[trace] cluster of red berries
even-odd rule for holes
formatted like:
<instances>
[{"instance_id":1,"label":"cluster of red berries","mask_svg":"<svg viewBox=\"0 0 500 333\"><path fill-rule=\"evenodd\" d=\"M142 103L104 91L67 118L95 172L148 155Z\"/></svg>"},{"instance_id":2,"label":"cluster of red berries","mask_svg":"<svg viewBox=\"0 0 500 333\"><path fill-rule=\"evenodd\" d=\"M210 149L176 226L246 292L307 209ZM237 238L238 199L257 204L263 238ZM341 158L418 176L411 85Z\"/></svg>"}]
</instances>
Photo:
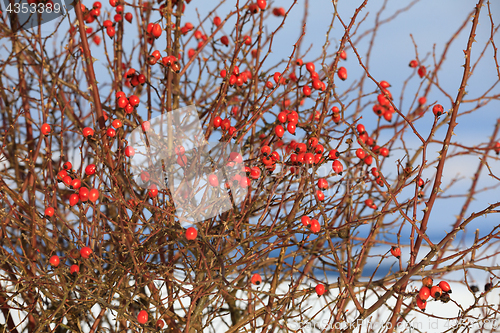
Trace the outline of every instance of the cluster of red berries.
<instances>
[{"instance_id":1,"label":"cluster of red berries","mask_svg":"<svg viewBox=\"0 0 500 333\"><path fill-rule=\"evenodd\" d=\"M75 263L70 266L70 274L74 275L79 273L80 269L78 262L76 262L76 260L80 258L81 257L85 259L89 258L93 251L89 247L85 246L80 249L80 251L74 249L70 251L70 258L74 260L76 263ZM51 266L55 268L58 267L61 261L59 256L55 255L54 255L50 257L49 262Z\"/></svg>"},{"instance_id":2,"label":"cluster of red berries","mask_svg":"<svg viewBox=\"0 0 500 333\"><path fill-rule=\"evenodd\" d=\"M315 70L315 66L313 62L309 62L304 65L306 69L310 75L310 82L312 86L315 90L319 90L324 91L326 88L326 84L319 79L319 74ZM312 93L312 88L307 84L305 84L302 89L303 94L308 98ZM296 60L296 64L300 67L304 66L303 60L299 58ZM290 75L290 79L295 82L298 80L294 72Z\"/></svg>"},{"instance_id":3,"label":"cluster of red berries","mask_svg":"<svg viewBox=\"0 0 500 333\"><path fill-rule=\"evenodd\" d=\"M277 119L280 124L275 126L274 131L277 137L281 138L284 136L285 130L283 126L286 124L286 129L290 134L295 135L296 129L299 119L298 113L296 111L284 110L278 114Z\"/></svg>"},{"instance_id":4,"label":"cluster of red berries","mask_svg":"<svg viewBox=\"0 0 500 333\"><path fill-rule=\"evenodd\" d=\"M423 285L419 291L416 297L416 303L419 308L423 311L425 311L427 300L432 296L435 300L439 300L446 304L450 299L450 295L449 295L452 291L450 285L445 281L441 281L438 285L433 285L433 279L428 276L422 279L422 283Z\"/></svg>"},{"instance_id":5,"label":"cluster of red berries","mask_svg":"<svg viewBox=\"0 0 500 333\"><path fill-rule=\"evenodd\" d=\"M261 154L261 161L262 163L269 172L273 172L276 168L276 162L279 162L281 159L281 157L277 151L271 151L271 147L267 145L263 145L260 150Z\"/></svg>"},{"instance_id":6,"label":"cluster of red berries","mask_svg":"<svg viewBox=\"0 0 500 333\"><path fill-rule=\"evenodd\" d=\"M236 86L240 87L244 85L244 84L248 82L248 80L252 78L252 74L251 73L248 69L244 71L240 71L239 67L238 66L234 66L232 73L229 77L229 84L232 86L236 85ZM225 69L221 70L220 75L223 79L228 75L227 71Z\"/></svg>"},{"instance_id":7,"label":"cluster of red berries","mask_svg":"<svg viewBox=\"0 0 500 333\"><path fill-rule=\"evenodd\" d=\"M419 62L416 60L411 60L409 64L409 67L414 68L418 68L417 72L420 78L422 78L426 76L427 70L425 66L421 65L419 66Z\"/></svg>"},{"instance_id":8,"label":"cluster of red berries","mask_svg":"<svg viewBox=\"0 0 500 333\"><path fill-rule=\"evenodd\" d=\"M139 85L139 84L143 86L146 81L146 77L143 73L138 73L134 68L130 68L125 74L125 78L130 82L125 84L128 86L131 85L129 86L135 87Z\"/></svg>"},{"instance_id":9,"label":"cluster of red berries","mask_svg":"<svg viewBox=\"0 0 500 333\"><path fill-rule=\"evenodd\" d=\"M194 32L194 36L198 41L197 49L199 50L207 40L208 38L206 35L199 30L197 30ZM191 48L188 51L188 58L190 59L194 56L196 52L195 49Z\"/></svg>"},{"instance_id":10,"label":"cluster of red berries","mask_svg":"<svg viewBox=\"0 0 500 333\"><path fill-rule=\"evenodd\" d=\"M158 23L149 23L146 28L146 34L147 42L150 44L152 44L154 40L154 39L158 39L161 35L163 30L160 24Z\"/></svg>"},{"instance_id":11,"label":"cluster of red berries","mask_svg":"<svg viewBox=\"0 0 500 333\"><path fill-rule=\"evenodd\" d=\"M80 4L83 15L83 17L86 23L90 23L94 22L97 17L100 16L101 12L102 5L100 1L97 1L93 3L93 5L92 9L87 9L85 5L84 4Z\"/></svg>"},{"instance_id":12,"label":"cluster of red berries","mask_svg":"<svg viewBox=\"0 0 500 333\"><path fill-rule=\"evenodd\" d=\"M376 145L374 140L370 137L369 136L363 124L358 124L356 127L359 137L358 142L361 143L365 144L371 147L375 147ZM373 159L372 155L368 154L363 148L358 148L356 151L356 156L367 165L371 165L373 161Z\"/></svg>"},{"instance_id":13,"label":"cluster of red berries","mask_svg":"<svg viewBox=\"0 0 500 333\"><path fill-rule=\"evenodd\" d=\"M225 188L227 189L231 188L231 183L233 187L238 186L243 188L247 188L250 184L250 180L247 176L243 176L238 173L233 175L229 181L224 184ZM235 166L243 163L243 158L241 154L237 152L231 152L226 162L228 167L235 167ZM252 178L257 180L260 175L260 169L256 168L250 168L245 166L242 170L243 170L247 173L253 174ZM216 174L210 174L208 177L208 181L211 186L215 187L219 187L220 183L218 178Z\"/></svg>"},{"instance_id":14,"label":"cluster of red berries","mask_svg":"<svg viewBox=\"0 0 500 333\"><path fill-rule=\"evenodd\" d=\"M71 189L76 191L78 193L74 193L69 196L69 200L70 206L76 205L80 200L83 202L89 200L92 202L96 202L99 197L99 191L93 187L90 191L87 187L82 187L82 182L77 176L75 172L72 169L71 171L72 165L69 161L63 164L63 170L58 171L57 178L58 182L62 182ZM93 175L95 172L95 164L91 164L85 168L85 173L88 175ZM53 215L49 215L49 217Z\"/></svg>"},{"instance_id":15,"label":"cluster of red berries","mask_svg":"<svg viewBox=\"0 0 500 333\"><path fill-rule=\"evenodd\" d=\"M258 180L260 177L262 173L260 168L257 166L253 166L251 167L245 166L245 171L247 175L248 176L254 180Z\"/></svg>"},{"instance_id":16,"label":"cluster of red berries","mask_svg":"<svg viewBox=\"0 0 500 333\"><path fill-rule=\"evenodd\" d=\"M316 219L311 219L307 216L305 215L301 217L301 222L304 227L309 228L313 233L317 233L321 230L321 226L318 220Z\"/></svg>"},{"instance_id":17,"label":"cluster of red berries","mask_svg":"<svg viewBox=\"0 0 500 333\"><path fill-rule=\"evenodd\" d=\"M323 145L319 144L317 138L310 138L307 145L304 143L297 143L294 139L285 147L287 154L291 153L289 159L292 166L289 171L293 174L299 174L300 170L300 166L305 165L310 166L314 165L319 164L325 161L323 155L324 149Z\"/></svg>"},{"instance_id":18,"label":"cluster of red berries","mask_svg":"<svg viewBox=\"0 0 500 333\"><path fill-rule=\"evenodd\" d=\"M223 132L226 133L231 137L232 137L236 130L236 128L232 126L231 125L231 120L228 118L223 119L219 116L216 116L213 121L212 123L215 128L219 128L220 127Z\"/></svg>"},{"instance_id":19,"label":"cluster of red berries","mask_svg":"<svg viewBox=\"0 0 500 333\"><path fill-rule=\"evenodd\" d=\"M158 196L159 191L156 184L149 184L148 189L148 195L150 198L154 198ZM141 181L146 185L150 182L151 178L149 172L146 171L142 171L140 177ZM135 206L135 202L132 201L134 200L129 200L129 204L131 204L131 206Z\"/></svg>"},{"instance_id":20,"label":"cluster of red berries","mask_svg":"<svg viewBox=\"0 0 500 333\"><path fill-rule=\"evenodd\" d=\"M140 100L138 96L134 95L132 95L127 98L125 93L122 91L118 91L115 95L117 106L121 109L122 109L128 114L129 114L133 113L136 107L140 104ZM112 135L112 136L108 134L111 137L115 135Z\"/></svg>"},{"instance_id":21,"label":"cluster of red berries","mask_svg":"<svg viewBox=\"0 0 500 333\"><path fill-rule=\"evenodd\" d=\"M267 5L267 1L265 0L258 0L254 3L250 4L248 8L250 12L250 13L255 14L259 13L260 10L265 10Z\"/></svg>"},{"instance_id":22,"label":"cluster of red berries","mask_svg":"<svg viewBox=\"0 0 500 333\"><path fill-rule=\"evenodd\" d=\"M391 122L395 110L390 101L392 100L392 95L387 88L391 85L386 81L380 81L380 87L382 88L382 92L377 96L377 102L372 108L375 113L380 117L382 117L389 122Z\"/></svg>"}]
</instances>

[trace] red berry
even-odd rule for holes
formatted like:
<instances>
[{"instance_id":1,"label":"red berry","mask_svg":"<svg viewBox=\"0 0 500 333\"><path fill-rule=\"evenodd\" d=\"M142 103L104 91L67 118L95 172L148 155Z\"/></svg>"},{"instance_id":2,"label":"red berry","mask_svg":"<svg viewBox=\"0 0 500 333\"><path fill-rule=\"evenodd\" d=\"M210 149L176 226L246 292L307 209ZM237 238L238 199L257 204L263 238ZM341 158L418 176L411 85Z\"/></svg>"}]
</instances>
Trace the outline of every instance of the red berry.
<instances>
[{"instance_id":1,"label":"red berry","mask_svg":"<svg viewBox=\"0 0 500 333\"><path fill-rule=\"evenodd\" d=\"M112 128L108 128L106 133L107 135L107 136L111 137L115 137L116 135L116 131Z\"/></svg>"},{"instance_id":2,"label":"red berry","mask_svg":"<svg viewBox=\"0 0 500 333\"><path fill-rule=\"evenodd\" d=\"M416 68L418 65L418 61L416 60L411 60L409 64L409 67L414 68Z\"/></svg>"},{"instance_id":3,"label":"red berry","mask_svg":"<svg viewBox=\"0 0 500 333\"><path fill-rule=\"evenodd\" d=\"M52 217L53 216L55 211L53 207L48 207L46 208L44 213L47 218L50 217Z\"/></svg>"},{"instance_id":4,"label":"red berry","mask_svg":"<svg viewBox=\"0 0 500 333\"><path fill-rule=\"evenodd\" d=\"M284 130L283 126L279 125L278 124L275 128L275 133L279 138L283 137L285 131Z\"/></svg>"},{"instance_id":5,"label":"red berry","mask_svg":"<svg viewBox=\"0 0 500 333\"><path fill-rule=\"evenodd\" d=\"M267 4L266 0L257 0L257 4L260 9L263 10L266 8Z\"/></svg>"},{"instance_id":6,"label":"red berry","mask_svg":"<svg viewBox=\"0 0 500 333\"><path fill-rule=\"evenodd\" d=\"M88 259L93 252L89 247L83 247L82 249L81 247L80 253L81 257L85 259Z\"/></svg>"},{"instance_id":7,"label":"red berry","mask_svg":"<svg viewBox=\"0 0 500 333\"><path fill-rule=\"evenodd\" d=\"M418 186L422 188L424 187L425 183L423 179L422 178L418 178L417 183Z\"/></svg>"},{"instance_id":8,"label":"red berry","mask_svg":"<svg viewBox=\"0 0 500 333\"><path fill-rule=\"evenodd\" d=\"M390 251L392 255L399 259L401 255L401 251L399 247L393 246Z\"/></svg>"},{"instance_id":9,"label":"red berry","mask_svg":"<svg viewBox=\"0 0 500 333\"><path fill-rule=\"evenodd\" d=\"M231 124L230 119L226 119L228 118L224 119L221 123L221 129L224 131L228 131L231 126Z\"/></svg>"},{"instance_id":10,"label":"red berry","mask_svg":"<svg viewBox=\"0 0 500 333\"><path fill-rule=\"evenodd\" d=\"M51 126L46 123L44 123L41 128L41 130L42 134L47 135L51 132Z\"/></svg>"},{"instance_id":11,"label":"red berry","mask_svg":"<svg viewBox=\"0 0 500 333\"><path fill-rule=\"evenodd\" d=\"M49 261L50 263L53 267L57 267L59 265L60 261L59 257L57 255L53 255L50 259Z\"/></svg>"},{"instance_id":12,"label":"red berry","mask_svg":"<svg viewBox=\"0 0 500 333\"><path fill-rule=\"evenodd\" d=\"M423 311L425 311L426 306L426 302L421 299L417 295L416 300L417 306Z\"/></svg>"},{"instance_id":13,"label":"red berry","mask_svg":"<svg viewBox=\"0 0 500 333\"><path fill-rule=\"evenodd\" d=\"M228 46L229 44L229 40L227 36L222 36L220 40L223 45Z\"/></svg>"},{"instance_id":14,"label":"red berry","mask_svg":"<svg viewBox=\"0 0 500 333\"><path fill-rule=\"evenodd\" d=\"M322 284L318 284L317 286L316 284L315 290L318 296L320 296L324 294L325 292L325 286Z\"/></svg>"},{"instance_id":15,"label":"red berry","mask_svg":"<svg viewBox=\"0 0 500 333\"><path fill-rule=\"evenodd\" d=\"M324 201L325 197L324 193L320 190L317 190L316 193L316 197L318 201Z\"/></svg>"},{"instance_id":16,"label":"red berry","mask_svg":"<svg viewBox=\"0 0 500 333\"><path fill-rule=\"evenodd\" d=\"M89 191L89 199L90 201L95 203L98 200L99 196L99 191L96 189L94 188Z\"/></svg>"},{"instance_id":17,"label":"red berry","mask_svg":"<svg viewBox=\"0 0 500 333\"><path fill-rule=\"evenodd\" d=\"M188 240L192 240L196 239L197 235L197 231L196 228L192 227L191 227L186 230L186 239Z\"/></svg>"},{"instance_id":18,"label":"red berry","mask_svg":"<svg viewBox=\"0 0 500 333\"><path fill-rule=\"evenodd\" d=\"M452 291L450 285L445 281L441 281L438 285L442 290L443 292L448 293L452 293Z\"/></svg>"},{"instance_id":19,"label":"red berry","mask_svg":"<svg viewBox=\"0 0 500 333\"><path fill-rule=\"evenodd\" d=\"M423 105L425 104L427 100L426 97L420 97L418 100L419 105Z\"/></svg>"},{"instance_id":20,"label":"red berry","mask_svg":"<svg viewBox=\"0 0 500 333\"><path fill-rule=\"evenodd\" d=\"M215 187L219 186L219 183L217 175L213 174L211 174L210 176L209 174L208 180L210 185L214 187Z\"/></svg>"},{"instance_id":21,"label":"red berry","mask_svg":"<svg viewBox=\"0 0 500 333\"><path fill-rule=\"evenodd\" d=\"M113 38L116 33L116 31L114 27L110 26L106 28L106 32L109 37L112 38Z\"/></svg>"},{"instance_id":22,"label":"red berry","mask_svg":"<svg viewBox=\"0 0 500 333\"><path fill-rule=\"evenodd\" d=\"M158 189L156 185L155 184L151 184L149 187L148 192L149 197L153 198L157 196L158 194Z\"/></svg>"},{"instance_id":23,"label":"red berry","mask_svg":"<svg viewBox=\"0 0 500 333\"><path fill-rule=\"evenodd\" d=\"M312 219L310 223L310 228L313 233L318 233L320 231L321 227L318 220L314 219Z\"/></svg>"},{"instance_id":24,"label":"red berry","mask_svg":"<svg viewBox=\"0 0 500 333\"><path fill-rule=\"evenodd\" d=\"M347 54L345 50L342 50L339 55L341 59L346 60L347 58Z\"/></svg>"},{"instance_id":25,"label":"red berry","mask_svg":"<svg viewBox=\"0 0 500 333\"><path fill-rule=\"evenodd\" d=\"M131 157L135 155L135 151L133 147L131 146L127 146L125 149L125 154L127 157Z\"/></svg>"},{"instance_id":26,"label":"red berry","mask_svg":"<svg viewBox=\"0 0 500 333\"><path fill-rule=\"evenodd\" d=\"M332 149L329 153L329 158L332 160L337 160L340 155L340 154L336 149Z\"/></svg>"},{"instance_id":27,"label":"red berry","mask_svg":"<svg viewBox=\"0 0 500 333\"><path fill-rule=\"evenodd\" d=\"M310 87L306 85L303 88L303 92L305 96L310 96L312 92Z\"/></svg>"},{"instance_id":28,"label":"red berry","mask_svg":"<svg viewBox=\"0 0 500 333\"><path fill-rule=\"evenodd\" d=\"M365 126L361 124L358 124L356 128L359 134L365 133Z\"/></svg>"},{"instance_id":29,"label":"red berry","mask_svg":"<svg viewBox=\"0 0 500 333\"><path fill-rule=\"evenodd\" d=\"M89 198L89 192L88 188L84 187L81 187L79 190L79 197L82 202L84 202L88 200Z\"/></svg>"},{"instance_id":30,"label":"red berry","mask_svg":"<svg viewBox=\"0 0 500 333\"><path fill-rule=\"evenodd\" d=\"M135 96L137 95L134 95L130 96L128 100L131 106L136 107L138 104L139 106L140 101L139 97Z\"/></svg>"},{"instance_id":31,"label":"red berry","mask_svg":"<svg viewBox=\"0 0 500 333\"><path fill-rule=\"evenodd\" d=\"M380 81L380 83L379 83L381 87L385 89L386 88L390 87L390 84L386 81ZM388 93L389 97L390 96L388 90L385 91Z\"/></svg>"},{"instance_id":32,"label":"red berry","mask_svg":"<svg viewBox=\"0 0 500 333\"><path fill-rule=\"evenodd\" d=\"M221 18L217 16L215 16L213 22L214 22L214 26L215 25L218 27L221 23Z\"/></svg>"},{"instance_id":33,"label":"red berry","mask_svg":"<svg viewBox=\"0 0 500 333\"><path fill-rule=\"evenodd\" d=\"M71 193L69 200L70 206L73 206L77 204L79 200L79 196L78 195L73 193L72 195Z\"/></svg>"},{"instance_id":34,"label":"red berry","mask_svg":"<svg viewBox=\"0 0 500 333\"><path fill-rule=\"evenodd\" d=\"M430 297L431 293L430 289L428 287L424 286L420 289L420 290L418 295L423 302L424 300L424 302Z\"/></svg>"},{"instance_id":35,"label":"red berry","mask_svg":"<svg viewBox=\"0 0 500 333\"><path fill-rule=\"evenodd\" d=\"M273 15L280 17L280 16L284 16L286 13L285 9L282 7L277 7L273 9Z\"/></svg>"},{"instance_id":36,"label":"red berry","mask_svg":"<svg viewBox=\"0 0 500 333\"><path fill-rule=\"evenodd\" d=\"M432 287L433 283L433 279L431 277L427 276L422 279L422 284L427 287L430 288Z\"/></svg>"},{"instance_id":37,"label":"red berry","mask_svg":"<svg viewBox=\"0 0 500 333\"><path fill-rule=\"evenodd\" d=\"M141 310L138 315L137 318L137 319L140 324L144 324L147 323L148 319L148 315L147 311L143 310Z\"/></svg>"},{"instance_id":38,"label":"red berry","mask_svg":"<svg viewBox=\"0 0 500 333\"><path fill-rule=\"evenodd\" d=\"M342 175L343 169L341 162L337 159L333 161L332 166L332 170L339 175Z\"/></svg>"},{"instance_id":39,"label":"red berry","mask_svg":"<svg viewBox=\"0 0 500 333\"><path fill-rule=\"evenodd\" d=\"M144 121L143 123L142 121L141 127L144 132L146 132L150 129L150 125L149 121Z\"/></svg>"},{"instance_id":40,"label":"red berry","mask_svg":"<svg viewBox=\"0 0 500 333\"><path fill-rule=\"evenodd\" d=\"M360 159L362 160L363 159L366 157L366 153L362 148L358 148L356 152L356 156Z\"/></svg>"},{"instance_id":41,"label":"red berry","mask_svg":"<svg viewBox=\"0 0 500 333\"><path fill-rule=\"evenodd\" d=\"M261 172L260 168L259 168L255 166L256 167L252 167L250 173L250 177L255 180L260 178Z\"/></svg>"},{"instance_id":42,"label":"red berry","mask_svg":"<svg viewBox=\"0 0 500 333\"><path fill-rule=\"evenodd\" d=\"M255 285L260 285L262 283L262 279L260 275L257 273L256 273L252 276L251 281L251 283Z\"/></svg>"},{"instance_id":43,"label":"red berry","mask_svg":"<svg viewBox=\"0 0 500 333\"><path fill-rule=\"evenodd\" d=\"M79 189L81 185L81 181L78 179L73 179L71 183L70 184L70 188L75 189L75 190Z\"/></svg>"},{"instance_id":44,"label":"red berry","mask_svg":"<svg viewBox=\"0 0 500 333\"><path fill-rule=\"evenodd\" d=\"M130 23L132 23L133 16L132 13L129 12L125 14L125 19Z\"/></svg>"},{"instance_id":45,"label":"red berry","mask_svg":"<svg viewBox=\"0 0 500 333\"><path fill-rule=\"evenodd\" d=\"M373 209L375 209L378 207L374 204L373 199L370 198L365 200L365 204L368 208L369 207Z\"/></svg>"},{"instance_id":46,"label":"red berry","mask_svg":"<svg viewBox=\"0 0 500 333\"><path fill-rule=\"evenodd\" d=\"M222 120L220 116L216 116L213 121L214 128L215 127L217 128L221 126Z\"/></svg>"},{"instance_id":47,"label":"red berry","mask_svg":"<svg viewBox=\"0 0 500 333\"><path fill-rule=\"evenodd\" d=\"M65 184L65 185L70 186L71 182L72 182L72 178L68 175L67 175L62 178L64 179L62 179Z\"/></svg>"},{"instance_id":48,"label":"red berry","mask_svg":"<svg viewBox=\"0 0 500 333\"><path fill-rule=\"evenodd\" d=\"M434 105L432 110L435 116L438 117L444 113L444 109L442 105L438 104L437 104L435 105Z\"/></svg>"},{"instance_id":49,"label":"red berry","mask_svg":"<svg viewBox=\"0 0 500 333\"><path fill-rule=\"evenodd\" d=\"M310 62L308 62L307 64L306 62L306 67L307 71L311 73L315 71L315 67L314 63Z\"/></svg>"},{"instance_id":50,"label":"red berry","mask_svg":"<svg viewBox=\"0 0 500 333\"><path fill-rule=\"evenodd\" d=\"M114 121L113 119L112 126L117 129L123 126L123 122L121 120L117 119L115 119Z\"/></svg>"},{"instance_id":51,"label":"red berry","mask_svg":"<svg viewBox=\"0 0 500 333\"><path fill-rule=\"evenodd\" d=\"M311 221L311 219L307 216L305 215L301 217L301 221L302 225L306 227L310 225Z\"/></svg>"},{"instance_id":52,"label":"red berry","mask_svg":"<svg viewBox=\"0 0 500 333\"><path fill-rule=\"evenodd\" d=\"M420 78L422 78L426 75L426 71L427 71L425 66L420 66L417 72Z\"/></svg>"},{"instance_id":53,"label":"red berry","mask_svg":"<svg viewBox=\"0 0 500 333\"><path fill-rule=\"evenodd\" d=\"M433 286L430 291L430 294L436 299L440 298L442 294L442 289L438 286Z\"/></svg>"},{"instance_id":54,"label":"red berry","mask_svg":"<svg viewBox=\"0 0 500 333\"><path fill-rule=\"evenodd\" d=\"M91 175L95 174L96 170L96 168L95 164L90 164L85 168L85 172L87 175Z\"/></svg>"},{"instance_id":55,"label":"red berry","mask_svg":"<svg viewBox=\"0 0 500 333\"><path fill-rule=\"evenodd\" d=\"M161 52L157 50L156 50L152 52L152 56L157 60L160 60L161 58Z\"/></svg>"},{"instance_id":56,"label":"red berry","mask_svg":"<svg viewBox=\"0 0 500 333\"><path fill-rule=\"evenodd\" d=\"M338 77L342 80L346 80L347 78L347 71L345 67L340 67L338 70Z\"/></svg>"},{"instance_id":57,"label":"red berry","mask_svg":"<svg viewBox=\"0 0 500 333\"><path fill-rule=\"evenodd\" d=\"M384 147L380 148L380 155L385 156L383 157L387 157L389 155L389 151L388 148Z\"/></svg>"},{"instance_id":58,"label":"red berry","mask_svg":"<svg viewBox=\"0 0 500 333\"><path fill-rule=\"evenodd\" d=\"M156 23L157 24L154 24L151 32L152 34L155 38L159 38L160 37L162 33L162 29L160 24Z\"/></svg>"},{"instance_id":59,"label":"red berry","mask_svg":"<svg viewBox=\"0 0 500 333\"><path fill-rule=\"evenodd\" d=\"M129 100L125 97L120 97L117 102L118 107L123 109L124 108L129 104Z\"/></svg>"},{"instance_id":60,"label":"red berry","mask_svg":"<svg viewBox=\"0 0 500 333\"><path fill-rule=\"evenodd\" d=\"M93 129L89 127L85 127L82 132L83 136L89 138L87 137L92 137L94 135L94 131Z\"/></svg>"},{"instance_id":61,"label":"red berry","mask_svg":"<svg viewBox=\"0 0 500 333\"><path fill-rule=\"evenodd\" d=\"M291 123L288 123L287 127L287 131L291 134L295 134L296 129L296 125L295 124L290 122Z\"/></svg>"},{"instance_id":62,"label":"red berry","mask_svg":"<svg viewBox=\"0 0 500 333\"><path fill-rule=\"evenodd\" d=\"M75 274L79 273L79 266L75 264L74 264L73 265L72 264L70 268L70 272L71 274Z\"/></svg>"}]
</instances>

